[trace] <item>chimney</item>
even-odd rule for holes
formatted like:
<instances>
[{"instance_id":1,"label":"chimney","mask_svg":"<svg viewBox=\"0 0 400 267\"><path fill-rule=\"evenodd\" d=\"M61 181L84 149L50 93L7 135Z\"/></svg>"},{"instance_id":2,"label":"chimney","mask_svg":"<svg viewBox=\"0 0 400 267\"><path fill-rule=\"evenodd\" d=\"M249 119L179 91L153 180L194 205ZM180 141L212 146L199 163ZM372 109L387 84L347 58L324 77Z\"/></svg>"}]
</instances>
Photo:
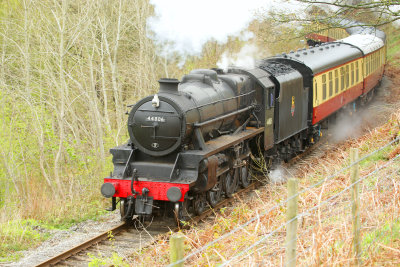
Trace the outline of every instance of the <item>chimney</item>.
<instances>
[{"instance_id":1,"label":"chimney","mask_svg":"<svg viewBox=\"0 0 400 267\"><path fill-rule=\"evenodd\" d=\"M178 85L180 82L178 79L162 78L158 81L160 85L159 92L178 92Z\"/></svg>"}]
</instances>

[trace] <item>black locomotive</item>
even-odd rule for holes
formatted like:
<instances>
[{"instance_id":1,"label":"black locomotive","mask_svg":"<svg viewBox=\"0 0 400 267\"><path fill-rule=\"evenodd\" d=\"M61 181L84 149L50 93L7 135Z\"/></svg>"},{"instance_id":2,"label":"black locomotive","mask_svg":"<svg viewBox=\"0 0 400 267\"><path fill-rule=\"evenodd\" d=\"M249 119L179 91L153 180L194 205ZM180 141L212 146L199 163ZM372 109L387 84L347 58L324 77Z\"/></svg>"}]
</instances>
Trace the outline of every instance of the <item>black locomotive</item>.
<instances>
[{"instance_id":1,"label":"black locomotive","mask_svg":"<svg viewBox=\"0 0 400 267\"><path fill-rule=\"evenodd\" d=\"M200 214L209 204L212 208L224 197L230 197L239 186L246 187L251 183L250 164L250 154L261 150L266 162L270 164L274 161L287 160L318 140L322 123L339 109L360 101L370 94L379 82L383 74L385 44L379 37L368 35L372 42L356 47L357 38L327 44L327 46L315 47L281 55L260 61L257 67L252 69L232 68L225 71L218 69L198 69L183 77L181 81L174 79L161 79L159 92L141 100L133 106L128 119L129 142L112 150L114 169L111 177L105 178L101 191L104 196L112 199L112 210L116 209L117 199L119 197L122 220L130 220L135 214L144 219L150 215L167 216L174 215L181 221L191 214ZM359 72L367 58L373 56L380 59L370 73ZM365 88L368 79L370 88Z\"/></svg>"}]
</instances>

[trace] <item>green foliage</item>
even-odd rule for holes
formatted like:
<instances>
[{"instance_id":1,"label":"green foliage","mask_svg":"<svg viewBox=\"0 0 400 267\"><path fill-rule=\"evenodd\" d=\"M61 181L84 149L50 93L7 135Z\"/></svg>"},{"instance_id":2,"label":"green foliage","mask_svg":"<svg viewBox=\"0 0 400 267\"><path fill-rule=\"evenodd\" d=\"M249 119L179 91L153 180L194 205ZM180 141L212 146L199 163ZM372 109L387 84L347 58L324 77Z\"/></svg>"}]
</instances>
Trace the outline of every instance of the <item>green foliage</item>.
<instances>
[{"instance_id":1,"label":"green foliage","mask_svg":"<svg viewBox=\"0 0 400 267\"><path fill-rule=\"evenodd\" d=\"M121 256L114 252L112 252L112 256L110 257L106 257L100 254L101 253L97 254L97 256L90 253L88 254L91 260L88 265L90 267L97 267L110 265L118 267L129 267L129 264L126 263Z\"/></svg>"},{"instance_id":2,"label":"green foliage","mask_svg":"<svg viewBox=\"0 0 400 267\"><path fill-rule=\"evenodd\" d=\"M97 255L97 256L91 253L88 253L88 255L91 260L88 264L89 267L94 267L105 266L107 264L107 260L100 254Z\"/></svg>"},{"instance_id":3,"label":"green foliage","mask_svg":"<svg viewBox=\"0 0 400 267\"><path fill-rule=\"evenodd\" d=\"M387 154L384 150L380 150L382 151L377 152L371 156L360 162L360 167L363 168L369 165L370 164L372 164L377 161L386 160L386 159L385 155ZM389 149L385 149L386 151Z\"/></svg>"},{"instance_id":4,"label":"green foliage","mask_svg":"<svg viewBox=\"0 0 400 267\"><path fill-rule=\"evenodd\" d=\"M48 214L41 222L47 227L56 229L65 230L77 223L88 220L98 220L101 216L106 214L107 212L103 207L105 206L104 202L108 200L99 199L95 198L93 201L84 200L85 205L79 205L80 209L76 209L77 204L72 200L68 202L62 207L60 207L61 211L60 210L61 216L53 214Z\"/></svg>"},{"instance_id":5,"label":"green foliage","mask_svg":"<svg viewBox=\"0 0 400 267\"><path fill-rule=\"evenodd\" d=\"M106 4L98 2L88 3L68 2L65 11L62 5L53 1L29 1L29 8L25 8L23 2L10 0L0 2L0 16L5 16L1 23L0 36L3 57L0 70L0 143L2 150L0 157L0 206L7 202L21 200L20 206L34 211L25 200L26 196L40 187L43 191L40 196L43 200L53 198L56 207L68 198L74 199L79 203L82 199L79 193L89 191L90 196L96 194L104 176L111 170L108 149L127 139L127 133L124 127L126 118L118 115L116 109L122 114L125 104L131 104L131 100L147 94L146 89L154 87L159 72L156 66L147 72L145 67L150 59L155 66L158 59L154 54L154 47L150 39L138 32L147 20L130 15L139 11L145 17L153 13L147 1L137 1L134 6L123 0L121 10L118 3L110 2ZM104 51L106 42L109 50L113 50L115 45L116 25L118 15L126 28L120 30L120 38L124 40L115 59L108 56L111 51ZM151 73L146 76L150 81L143 82L143 72ZM145 49L148 53L141 53L142 57L138 58L139 49ZM63 24L63 33L57 25L61 20ZM99 22L104 22L107 27L103 29ZM23 195L17 199L13 194ZM113 72L117 64L121 67ZM28 216L32 214L22 212ZM140 45L136 42L140 39Z\"/></svg>"},{"instance_id":6,"label":"green foliage","mask_svg":"<svg viewBox=\"0 0 400 267\"><path fill-rule=\"evenodd\" d=\"M388 38L388 45L387 56L389 60L393 61L400 51L400 35L398 34L399 28L394 26L388 26L387 28L386 26Z\"/></svg>"},{"instance_id":7,"label":"green foliage","mask_svg":"<svg viewBox=\"0 0 400 267\"><path fill-rule=\"evenodd\" d=\"M117 254L118 253L113 252L112 255L111 261L113 266L120 267L129 267L129 263L128 265L126 262L125 263L122 257Z\"/></svg>"},{"instance_id":8,"label":"green foliage","mask_svg":"<svg viewBox=\"0 0 400 267\"><path fill-rule=\"evenodd\" d=\"M66 230L77 223L88 220L98 220L100 216L104 215L107 211L102 208L104 206L98 199L90 203L84 208L79 211L75 211L73 207L75 204L72 202L61 208L71 212L66 212L63 217L49 215L42 220L27 219L25 220L15 220L0 224L0 240L2 240L0 247L0 261L17 261L21 255L19 251L25 250L31 247L36 246L46 239L50 236L49 230Z\"/></svg>"},{"instance_id":9,"label":"green foliage","mask_svg":"<svg viewBox=\"0 0 400 267\"><path fill-rule=\"evenodd\" d=\"M0 18L3 18L9 16L18 8L20 8L20 1L18 0L8 0L6 1L0 1Z\"/></svg>"},{"instance_id":10,"label":"green foliage","mask_svg":"<svg viewBox=\"0 0 400 267\"><path fill-rule=\"evenodd\" d=\"M0 262L9 261L14 261L19 259L22 255L17 251L25 250L33 246L35 246L49 237L49 233L41 233L39 230L45 228L37 221L33 220L29 220L17 221L9 221L9 222L0 224Z\"/></svg>"},{"instance_id":11,"label":"green foliage","mask_svg":"<svg viewBox=\"0 0 400 267\"><path fill-rule=\"evenodd\" d=\"M129 263L128 265L124 260L123 257L119 256L116 252L112 252L112 256L110 257L106 257L99 253L96 255L89 253L88 254L91 260L88 265L88 266L93 267L106 266L110 265L118 267L129 267ZM109 232L109 240L112 241L112 247L114 247L114 237L111 232L110 234Z\"/></svg>"},{"instance_id":12,"label":"green foliage","mask_svg":"<svg viewBox=\"0 0 400 267\"><path fill-rule=\"evenodd\" d=\"M380 247L375 245L378 243L388 244L395 240L400 240L400 222L398 218L397 220L393 221L388 221L382 226L371 232L365 234L362 241L362 247L364 250L364 254L363 256L367 257L370 253L369 249L376 250Z\"/></svg>"}]
</instances>

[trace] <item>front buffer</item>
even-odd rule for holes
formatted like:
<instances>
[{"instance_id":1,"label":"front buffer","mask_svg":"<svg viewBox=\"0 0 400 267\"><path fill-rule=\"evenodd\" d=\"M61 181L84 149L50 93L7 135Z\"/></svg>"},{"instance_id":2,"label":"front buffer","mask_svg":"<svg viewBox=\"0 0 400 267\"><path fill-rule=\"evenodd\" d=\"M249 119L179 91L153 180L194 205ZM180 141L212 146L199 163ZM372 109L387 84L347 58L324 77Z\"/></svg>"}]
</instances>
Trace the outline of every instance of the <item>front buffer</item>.
<instances>
[{"instance_id":1,"label":"front buffer","mask_svg":"<svg viewBox=\"0 0 400 267\"><path fill-rule=\"evenodd\" d=\"M116 208L116 198L121 199L121 215L123 220L130 218L134 215L147 216L153 214L153 208L161 209L164 208L154 204L160 201L172 203L176 203L183 202L186 194L189 190L189 184L184 184L165 182L143 181L139 181L139 177L131 180L127 179L123 179L105 178L101 190L103 196L108 198L112 197L113 203L112 211Z\"/></svg>"}]
</instances>

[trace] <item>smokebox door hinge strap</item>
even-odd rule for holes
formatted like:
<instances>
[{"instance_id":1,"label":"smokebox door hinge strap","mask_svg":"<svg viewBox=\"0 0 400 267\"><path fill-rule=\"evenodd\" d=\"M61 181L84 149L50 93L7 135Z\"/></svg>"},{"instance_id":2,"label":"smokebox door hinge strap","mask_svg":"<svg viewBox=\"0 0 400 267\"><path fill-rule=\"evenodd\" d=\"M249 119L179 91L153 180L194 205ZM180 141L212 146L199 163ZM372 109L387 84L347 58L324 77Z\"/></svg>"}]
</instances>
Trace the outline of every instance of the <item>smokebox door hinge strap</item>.
<instances>
[{"instance_id":1,"label":"smokebox door hinge strap","mask_svg":"<svg viewBox=\"0 0 400 267\"><path fill-rule=\"evenodd\" d=\"M129 156L124 169L122 175L123 178L127 178L130 174L131 170L130 166L130 162L132 158L134 150L132 149Z\"/></svg>"}]
</instances>

